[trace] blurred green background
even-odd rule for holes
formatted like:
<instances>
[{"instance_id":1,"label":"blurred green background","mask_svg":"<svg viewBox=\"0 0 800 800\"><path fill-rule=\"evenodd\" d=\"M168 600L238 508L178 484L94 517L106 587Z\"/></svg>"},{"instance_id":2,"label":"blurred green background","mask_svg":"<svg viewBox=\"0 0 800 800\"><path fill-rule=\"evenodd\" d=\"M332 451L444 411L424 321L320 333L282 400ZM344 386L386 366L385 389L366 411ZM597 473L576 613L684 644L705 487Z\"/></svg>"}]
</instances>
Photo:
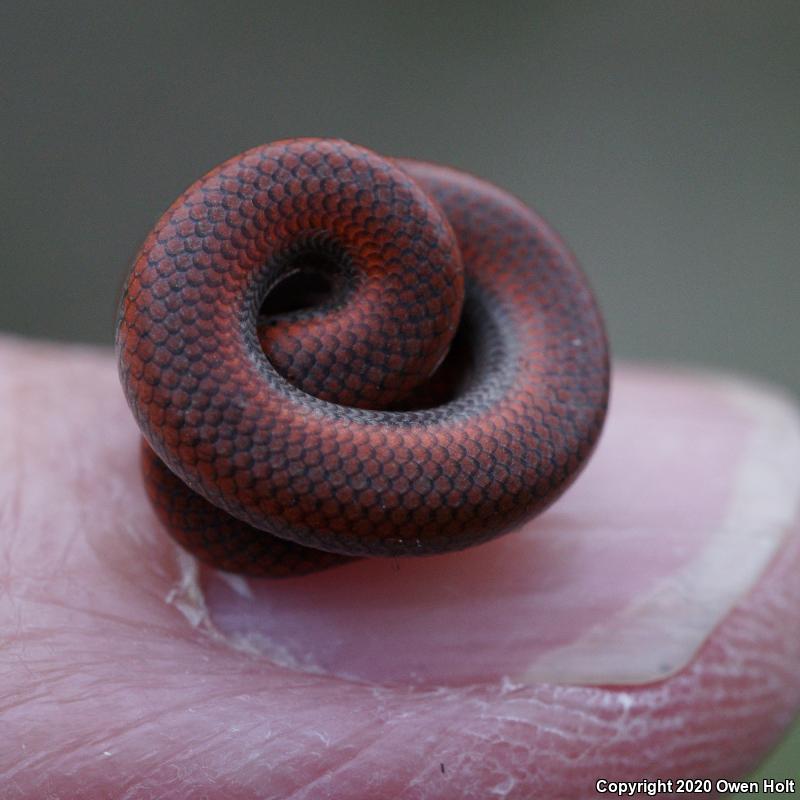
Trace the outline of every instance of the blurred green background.
<instances>
[{"instance_id":1,"label":"blurred green background","mask_svg":"<svg viewBox=\"0 0 800 800\"><path fill-rule=\"evenodd\" d=\"M115 299L129 261L157 216L188 184L229 155L273 139L302 135L341 136L384 153L444 162L471 171L513 191L554 223L577 253L600 296L616 356L708 366L751 374L800 392L800 201L800 2L604 2L365 2L361 3L137 2L0 2L0 329L40 337L111 343ZM800 728L759 774L800 777Z\"/></svg>"}]
</instances>

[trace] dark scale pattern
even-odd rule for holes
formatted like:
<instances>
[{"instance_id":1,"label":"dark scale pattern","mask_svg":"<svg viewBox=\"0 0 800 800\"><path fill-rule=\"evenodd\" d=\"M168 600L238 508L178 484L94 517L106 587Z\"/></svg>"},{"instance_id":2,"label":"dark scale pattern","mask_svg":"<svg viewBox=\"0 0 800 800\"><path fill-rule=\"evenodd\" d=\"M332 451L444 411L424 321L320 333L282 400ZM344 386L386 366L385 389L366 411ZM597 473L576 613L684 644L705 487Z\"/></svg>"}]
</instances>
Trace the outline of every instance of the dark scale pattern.
<instances>
[{"instance_id":1,"label":"dark scale pattern","mask_svg":"<svg viewBox=\"0 0 800 800\"><path fill-rule=\"evenodd\" d=\"M117 333L120 374L127 398L146 439L143 462L148 494L173 537L202 560L228 570L257 575L299 574L363 555L420 555L464 548L504 533L545 508L568 486L590 455L604 421L608 388L608 356L602 320L582 273L555 233L528 208L492 185L447 168L410 161L389 161L343 141L294 140L252 149L215 169L178 198L147 239L131 271L121 305ZM328 274L332 295L320 306L259 319L263 299L287 276L298 274L310 264Z\"/></svg>"}]
</instances>

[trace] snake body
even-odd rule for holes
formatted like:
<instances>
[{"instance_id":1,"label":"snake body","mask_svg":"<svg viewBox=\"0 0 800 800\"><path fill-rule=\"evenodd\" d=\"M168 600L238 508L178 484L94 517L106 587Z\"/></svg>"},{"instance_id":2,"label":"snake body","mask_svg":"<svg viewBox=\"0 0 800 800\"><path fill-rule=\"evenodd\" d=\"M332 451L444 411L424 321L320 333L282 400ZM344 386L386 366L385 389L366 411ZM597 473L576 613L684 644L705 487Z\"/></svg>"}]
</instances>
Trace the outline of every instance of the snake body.
<instances>
[{"instance_id":1,"label":"snake body","mask_svg":"<svg viewBox=\"0 0 800 800\"><path fill-rule=\"evenodd\" d=\"M228 160L190 187L166 212L143 244L127 279L119 311L116 340L120 376L127 400L143 433L143 473L152 504L172 536L200 559L223 569L255 575L299 574L353 557L423 555L460 549L509 531L548 506L568 486L589 457L602 428L608 396L608 355L603 323L591 291L574 258L551 228L522 203L489 183L445 167L406 160L389 160L342 140L297 139L260 146ZM321 297L303 307L269 304L290 282L310 296L323 283Z\"/></svg>"}]
</instances>

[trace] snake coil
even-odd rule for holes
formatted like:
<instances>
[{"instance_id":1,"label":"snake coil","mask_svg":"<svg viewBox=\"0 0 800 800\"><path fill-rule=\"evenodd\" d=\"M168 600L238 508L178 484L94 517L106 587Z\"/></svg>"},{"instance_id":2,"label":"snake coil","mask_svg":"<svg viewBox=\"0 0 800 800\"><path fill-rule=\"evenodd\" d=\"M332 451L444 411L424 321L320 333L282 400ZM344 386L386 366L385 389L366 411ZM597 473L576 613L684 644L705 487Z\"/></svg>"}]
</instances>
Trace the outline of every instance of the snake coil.
<instances>
[{"instance_id":1,"label":"snake coil","mask_svg":"<svg viewBox=\"0 0 800 800\"><path fill-rule=\"evenodd\" d=\"M603 425L608 395L608 355L602 320L591 292L572 255L548 225L517 200L488 183L449 168L406 160L390 160L341 140L297 139L257 147L225 162L194 184L167 210L143 244L128 277L119 309L116 343L122 387L144 437L142 452L146 488L155 510L174 538L200 559L222 569L254 575L295 575L364 555L402 556L441 553L486 541L513 528L545 508L568 486L590 455Z\"/></svg>"}]
</instances>

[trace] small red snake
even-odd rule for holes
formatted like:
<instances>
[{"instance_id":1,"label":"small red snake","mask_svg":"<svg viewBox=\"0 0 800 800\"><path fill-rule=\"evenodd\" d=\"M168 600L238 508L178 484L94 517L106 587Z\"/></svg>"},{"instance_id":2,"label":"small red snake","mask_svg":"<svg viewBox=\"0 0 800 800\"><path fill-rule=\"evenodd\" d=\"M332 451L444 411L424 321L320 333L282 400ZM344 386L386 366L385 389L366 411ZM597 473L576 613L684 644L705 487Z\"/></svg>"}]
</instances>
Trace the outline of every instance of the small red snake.
<instances>
[{"instance_id":1,"label":"small red snake","mask_svg":"<svg viewBox=\"0 0 800 800\"><path fill-rule=\"evenodd\" d=\"M341 140L299 139L265 145L235 156L195 183L166 211L141 248L125 285L115 336L120 374L127 400L143 433L143 467L149 499L172 535L199 559L223 569L259 576L306 573L358 555L400 556L439 553L481 543L514 528L549 505L569 485L591 453L604 422L608 391L608 354L602 320L590 290L573 257L550 227L523 204L491 184L448 168L406 160L390 160Z\"/></svg>"}]
</instances>

